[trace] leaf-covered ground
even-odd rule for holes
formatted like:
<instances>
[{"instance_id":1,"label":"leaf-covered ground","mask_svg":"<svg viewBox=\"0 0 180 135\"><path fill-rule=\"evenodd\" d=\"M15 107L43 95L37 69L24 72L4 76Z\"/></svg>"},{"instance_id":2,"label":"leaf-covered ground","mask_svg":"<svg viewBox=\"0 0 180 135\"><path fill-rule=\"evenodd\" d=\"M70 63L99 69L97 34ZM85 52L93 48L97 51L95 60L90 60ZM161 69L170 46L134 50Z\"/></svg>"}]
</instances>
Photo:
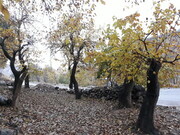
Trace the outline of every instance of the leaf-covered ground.
<instances>
[{"instance_id":1,"label":"leaf-covered ground","mask_svg":"<svg viewBox=\"0 0 180 135\"><path fill-rule=\"evenodd\" d=\"M135 123L138 117L139 109L135 108L127 109L116 109L116 103L111 101L107 101L87 98L83 98L80 100L75 100L73 95L71 95L64 91L43 91L43 87L41 91L37 89L31 90L27 89L23 91L20 97L20 107L16 111L9 107L0 107L0 129L6 128L11 129L17 130L19 135L83 135L141 135L134 128ZM162 135L180 135L180 112L174 107L163 107L157 106L155 114L155 122L156 127L160 130Z\"/></svg>"}]
</instances>

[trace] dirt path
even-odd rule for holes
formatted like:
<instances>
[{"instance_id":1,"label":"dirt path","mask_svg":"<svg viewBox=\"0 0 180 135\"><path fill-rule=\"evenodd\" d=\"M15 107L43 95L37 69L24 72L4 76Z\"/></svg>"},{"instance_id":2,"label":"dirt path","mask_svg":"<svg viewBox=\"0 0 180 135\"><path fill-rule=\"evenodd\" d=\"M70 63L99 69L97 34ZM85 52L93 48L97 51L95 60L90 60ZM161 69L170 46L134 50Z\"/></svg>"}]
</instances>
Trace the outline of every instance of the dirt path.
<instances>
[{"instance_id":1,"label":"dirt path","mask_svg":"<svg viewBox=\"0 0 180 135\"><path fill-rule=\"evenodd\" d=\"M113 135L117 134L122 135L136 135L141 133L135 133L134 126L135 122L136 122L139 110L134 108L130 109L124 109L118 110L114 107L117 103L108 101L94 99L84 98L81 100L75 100L73 95L68 94L64 91L57 91L51 92L46 91L46 92L35 90L24 90L21 96L20 100L21 106L18 111L13 111L12 108L0 107L0 128L10 128L18 130L19 134L30 135L94 135ZM161 130L163 135L176 135L180 134L180 125L178 125L180 122L180 113L174 108L162 107L158 107L156 113L156 126Z\"/></svg>"}]
</instances>

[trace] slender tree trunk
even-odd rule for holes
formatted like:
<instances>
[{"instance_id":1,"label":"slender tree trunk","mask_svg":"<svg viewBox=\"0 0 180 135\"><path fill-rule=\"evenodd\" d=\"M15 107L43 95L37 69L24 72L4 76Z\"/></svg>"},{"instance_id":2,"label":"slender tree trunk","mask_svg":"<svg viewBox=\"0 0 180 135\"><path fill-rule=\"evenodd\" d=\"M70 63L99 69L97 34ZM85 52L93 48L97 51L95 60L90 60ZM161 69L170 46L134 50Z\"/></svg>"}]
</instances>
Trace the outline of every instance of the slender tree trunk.
<instances>
[{"instance_id":1,"label":"slender tree trunk","mask_svg":"<svg viewBox=\"0 0 180 135\"><path fill-rule=\"evenodd\" d=\"M70 72L71 75L70 76L69 89L73 89L73 76L72 72L73 68Z\"/></svg>"},{"instance_id":2,"label":"slender tree trunk","mask_svg":"<svg viewBox=\"0 0 180 135\"><path fill-rule=\"evenodd\" d=\"M119 92L119 106L120 108L124 107L128 108L132 107L132 92L134 85L135 84L133 80L129 80L125 79L124 81L123 88L123 92L122 90L120 94Z\"/></svg>"},{"instance_id":3,"label":"slender tree trunk","mask_svg":"<svg viewBox=\"0 0 180 135\"><path fill-rule=\"evenodd\" d=\"M28 74L25 79L25 88L30 88L29 83L29 74Z\"/></svg>"},{"instance_id":4,"label":"slender tree trunk","mask_svg":"<svg viewBox=\"0 0 180 135\"><path fill-rule=\"evenodd\" d=\"M74 86L75 95L76 99L81 99L81 91L80 93L78 83L75 76L78 62L75 61L73 65L73 66L70 78L70 83L71 81L70 85Z\"/></svg>"},{"instance_id":5,"label":"slender tree trunk","mask_svg":"<svg viewBox=\"0 0 180 135\"><path fill-rule=\"evenodd\" d=\"M81 92L79 91L78 82L77 83L76 78L74 78L75 80L74 81L74 85L75 95L76 99L81 99Z\"/></svg>"},{"instance_id":6,"label":"slender tree trunk","mask_svg":"<svg viewBox=\"0 0 180 135\"><path fill-rule=\"evenodd\" d=\"M155 129L154 124L154 112L159 95L159 91L160 89L158 79L158 73L161 67L161 63L155 60L156 59L151 59L150 67L149 68L147 72L147 90L146 95L143 101L137 122L137 128L141 130L143 132L149 134L158 135L159 133L157 129Z\"/></svg>"},{"instance_id":7,"label":"slender tree trunk","mask_svg":"<svg viewBox=\"0 0 180 135\"><path fill-rule=\"evenodd\" d=\"M19 75L15 75L14 74L15 78L13 85L13 96L15 93L16 89L19 79Z\"/></svg>"},{"instance_id":8,"label":"slender tree trunk","mask_svg":"<svg viewBox=\"0 0 180 135\"><path fill-rule=\"evenodd\" d=\"M15 81L13 94L12 99L12 105L13 107L17 107L18 98L21 91L22 84L24 79L25 79L27 73L26 72L22 73L23 74L19 77L15 77Z\"/></svg>"}]
</instances>

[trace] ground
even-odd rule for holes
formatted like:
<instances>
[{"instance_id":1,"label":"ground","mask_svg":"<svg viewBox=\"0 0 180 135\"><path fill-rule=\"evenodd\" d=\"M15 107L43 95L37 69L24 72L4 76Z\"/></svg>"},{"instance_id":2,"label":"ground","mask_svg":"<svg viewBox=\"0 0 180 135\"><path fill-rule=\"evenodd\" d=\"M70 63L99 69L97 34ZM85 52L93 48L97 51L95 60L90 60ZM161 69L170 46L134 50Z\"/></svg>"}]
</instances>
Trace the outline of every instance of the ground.
<instances>
[{"instance_id":1,"label":"ground","mask_svg":"<svg viewBox=\"0 0 180 135\"><path fill-rule=\"evenodd\" d=\"M0 129L8 128L9 129L14 129L18 131L18 135L69 135L133 135L140 135L140 133L136 131L134 126L138 116L139 110L138 108L124 109L116 109L116 101L106 101L102 99L98 99L82 98L82 100L75 100L74 95L69 94L62 90L49 90L43 91L43 87L41 90L36 88L37 89L24 89L20 97L20 105L18 110L13 110L13 108L7 107L0 107ZM155 113L155 126L160 130L162 135L180 135L180 112L174 107L167 107L157 106Z\"/></svg>"}]
</instances>

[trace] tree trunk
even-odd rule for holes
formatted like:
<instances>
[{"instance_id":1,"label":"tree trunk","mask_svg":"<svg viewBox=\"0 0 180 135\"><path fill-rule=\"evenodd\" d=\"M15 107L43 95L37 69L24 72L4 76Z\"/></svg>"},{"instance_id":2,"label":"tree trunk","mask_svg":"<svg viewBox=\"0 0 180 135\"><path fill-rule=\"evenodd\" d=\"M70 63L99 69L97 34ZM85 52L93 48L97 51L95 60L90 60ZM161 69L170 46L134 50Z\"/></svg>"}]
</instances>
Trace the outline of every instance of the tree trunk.
<instances>
[{"instance_id":1,"label":"tree trunk","mask_svg":"<svg viewBox=\"0 0 180 135\"><path fill-rule=\"evenodd\" d=\"M119 108L125 107L128 108L132 107L132 92L134 85L135 84L133 80L130 80L130 81L126 79L124 81L123 88L123 92L122 90L120 94L119 92Z\"/></svg>"},{"instance_id":2,"label":"tree trunk","mask_svg":"<svg viewBox=\"0 0 180 135\"><path fill-rule=\"evenodd\" d=\"M76 99L81 99L81 92L79 90L78 83L74 77L74 85L75 95Z\"/></svg>"},{"instance_id":3,"label":"tree trunk","mask_svg":"<svg viewBox=\"0 0 180 135\"><path fill-rule=\"evenodd\" d=\"M22 84L24 79L25 79L27 73L25 72L23 73L22 74L20 77L15 77L14 90L13 89L12 103L12 107L17 107L18 98L21 91Z\"/></svg>"},{"instance_id":4,"label":"tree trunk","mask_svg":"<svg viewBox=\"0 0 180 135\"><path fill-rule=\"evenodd\" d=\"M143 101L137 122L137 128L141 130L143 132L149 134L158 135L159 133L157 129L155 129L154 124L154 112L159 95L159 91L160 89L158 79L158 73L161 67L161 63L155 60L156 59L151 59L150 67L149 68L147 72L147 90L146 95Z\"/></svg>"},{"instance_id":5,"label":"tree trunk","mask_svg":"<svg viewBox=\"0 0 180 135\"><path fill-rule=\"evenodd\" d=\"M81 99L81 92L79 90L78 83L75 76L78 62L75 61L73 65L73 66L70 78L70 85L68 86L72 87L70 86L74 86L75 95L76 99Z\"/></svg>"},{"instance_id":6,"label":"tree trunk","mask_svg":"<svg viewBox=\"0 0 180 135\"><path fill-rule=\"evenodd\" d=\"M72 69L70 72L71 75L70 76L69 89L73 89L73 78Z\"/></svg>"},{"instance_id":7,"label":"tree trunk","mask_svg":"<svg viewBox=\"0 0 180 135\"><path fill-rule=\"evenodd\" d=\"M15 92L19 79L19 75L17 74L14 75L15 79L13 85L13 94L14 96Z\"/></svg>"},{"instance_id":8,"label":"tree trunk","mask_svg":"<svg viewBox=\"0 0 180 135\"><path fill-rule=\"evenodd\" d=\"M29 74L28 74L25 79L25 88L30 88L29 83Z\"/></svg>"}]
</instances>

